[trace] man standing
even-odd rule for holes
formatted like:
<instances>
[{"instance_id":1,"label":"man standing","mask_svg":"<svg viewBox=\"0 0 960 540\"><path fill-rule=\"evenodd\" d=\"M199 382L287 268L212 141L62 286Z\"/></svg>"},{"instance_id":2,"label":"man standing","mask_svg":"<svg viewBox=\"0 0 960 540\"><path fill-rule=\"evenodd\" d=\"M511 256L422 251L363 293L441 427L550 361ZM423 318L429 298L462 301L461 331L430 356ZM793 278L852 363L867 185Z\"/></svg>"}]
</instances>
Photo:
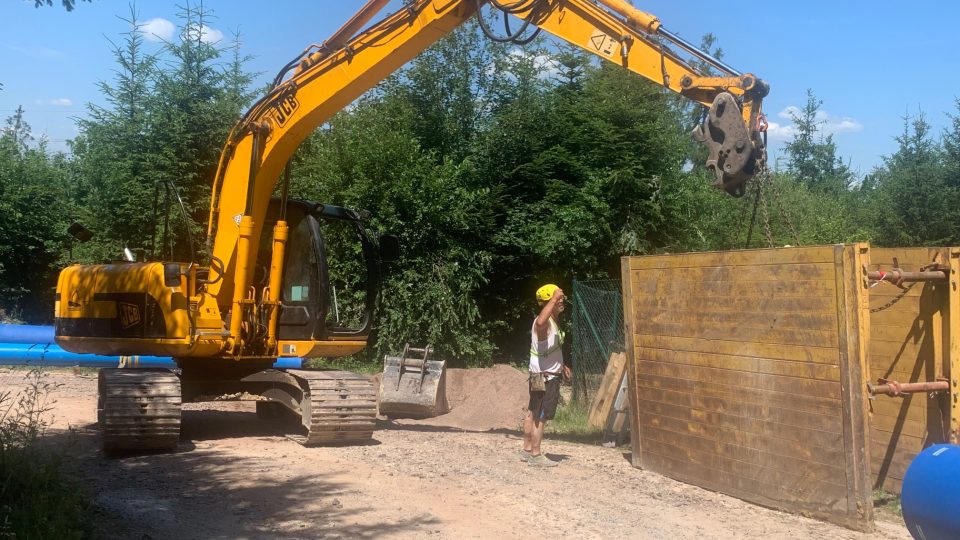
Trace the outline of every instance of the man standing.
<instances>
[{"instance_id":1,"label":"man standing","mask_svg":"<svg viewBox=\"0 0 960 540\"><path fill-rule=\"evenodd\" d=\"M553 284L547 284L537 289L536 298L542 307L532 326L529 371L529 405L524 421L523 449L520 456L533 466L554 467L558 463L541 454L541 443L546 422L554 417L558 403L561 377L570 377L570 370L563 362L562 348L564 337L557 324L557 320L564 309L565 296L561 288Z\"/></svg>"}]
</instances>

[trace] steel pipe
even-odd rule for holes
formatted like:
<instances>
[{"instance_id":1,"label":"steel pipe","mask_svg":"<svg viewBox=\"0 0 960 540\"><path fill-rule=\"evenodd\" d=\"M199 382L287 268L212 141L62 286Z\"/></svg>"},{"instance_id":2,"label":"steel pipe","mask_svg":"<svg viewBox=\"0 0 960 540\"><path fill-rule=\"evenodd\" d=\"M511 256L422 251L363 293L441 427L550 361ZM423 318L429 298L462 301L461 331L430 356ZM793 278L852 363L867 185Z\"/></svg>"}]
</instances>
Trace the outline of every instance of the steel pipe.
<instances>
[{"instance_id":1,"label":"steel pipe","mask_svg":"<svg viewBox=\"0 0 960 540\"><path fill-rule=\"evenodd\" d=\"M875 385L870 383L866 384L871 395L884 394L891 396L898 396L903 394L922 393L945 391L949 390L949 385L948 381L935 381L908 383L899 383L896 381L884 381L883 383Z\"/></svg>"},{"instance_id":2,"label":"steel pipe","mask_svg":"<svg viewBox=\"0 0 960 540\"><path fill-rule=\"evenodd\" d=\"M893 269L889 271L871 271L867 272L867 278L873 282L888 281L893 283L908 282L946 282L948 278L946 271L938 270L915 272L907 272L897 269Z\"/></svg>"}]
</instances>

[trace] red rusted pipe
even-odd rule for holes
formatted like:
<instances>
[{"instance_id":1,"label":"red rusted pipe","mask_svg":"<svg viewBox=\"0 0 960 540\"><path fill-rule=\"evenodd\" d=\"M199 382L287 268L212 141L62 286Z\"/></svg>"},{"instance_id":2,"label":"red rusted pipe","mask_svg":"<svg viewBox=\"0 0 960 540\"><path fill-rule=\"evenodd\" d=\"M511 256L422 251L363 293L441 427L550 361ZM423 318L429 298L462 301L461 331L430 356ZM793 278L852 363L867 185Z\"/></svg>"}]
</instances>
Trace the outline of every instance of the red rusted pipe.
<instances>
[{"instance_id":1,"label":"red rusted pipe","mask_svg":"<svg viewBox=\"0 0 960 540\"><path fill-rule=\"evenodd\" d=\"M868 390L872 395L883 394L893 396L897 396L902 394L923 393L949 390L949 385L948 381L934 381L910 383L899 383L895 381L884 381L884 383L875 385L870 383L867 384Z\"/></svg>"},{"instance_id":2,"label":"red rusted pipe","mask_svg":"<svg viewBox=\"0 0 960 540\"><path fill-rule=\"evenodd\" d=\"M867 278L872 281L889 281L893 283L908 282L945 282L947 279L947 272L940 270L936 270L917 272L907 272L896 269L892 269L888 271L871 271L867 272Z\"/></svg>"}]
</instances>

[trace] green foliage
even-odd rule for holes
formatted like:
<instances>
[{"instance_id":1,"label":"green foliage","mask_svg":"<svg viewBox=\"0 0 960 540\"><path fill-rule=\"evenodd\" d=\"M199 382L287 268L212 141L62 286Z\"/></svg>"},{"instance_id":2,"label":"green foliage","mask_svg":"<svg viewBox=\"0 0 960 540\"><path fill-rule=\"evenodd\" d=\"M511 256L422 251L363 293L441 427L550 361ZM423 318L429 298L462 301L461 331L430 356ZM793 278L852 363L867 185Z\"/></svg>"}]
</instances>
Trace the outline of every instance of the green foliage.
<instances>
[{"instance_id":1,"label":"green foliage","mask_svg":"<svg viewBox=\"0 0 960 540\"><path fill-rule=\"evenodd\" d=\"M87 498L65 464L64 456L41 446L47 424L45 418L54 403L49 396L54 387L45 380L45 374L38 370L32 370L26 378L25 388L16 396L0 392L0 536L25 539L38 538L88 538L91 534Z\"/></svg>"},{"instance_id":2,"label":"green foliage","mask_svg":"<svg viewBox=\"0 0 960 540\"><path fill-rule=\"evenodd\" d=\"M398 99L364 99L349 113L336 117L325 131L316 135L301 149L295 168L295 181L291 191L296 196L368 210L372 217L368 223L373 229L398 234L404 247L401 259L391 265L380 301L379 340L372 357L400 350L405 342L430 343L449 357L476 361L490 354L473 296L488 267L489 259L478 246L475 230L489 228L483 217L489 214L489 202L483 191L464 186L463 177L471 174L470 168L436 160L434 153L424 151L410 133L412 110ZM356 260L352 271L338 272L342 281L356 280L363 275ZM356 283L339 290L358 288Z\"/></svg>"},{"instance_id":3,"label":"green foliage","mask_svg":"<svg viewBox=\"0 0 960 540\"><path fill-rule=\"evenodd\" d=\"M44 142L35 144L28 124L24 121L24 109L20 106L12 117L6 120L6 128L0 136L0 305L29 321L43 320L52 310L52 289L55 285L56 275L54 265L65 246L66 215L61 211L71 206L64 194L69 167L63 155L49 155Z\"/></svg>"},{"instance_id":4,"label":"green foliage","mask_svg":"<svg viewBox=\"0 0 960 540\"><path fill-rule=\"evenodd\" d=\"M787 168L797 179L806 183L815 189L836 194L844 192L852 182L853 176L849 169L836 154L836 145L833 141L832 134L825 134L821 131L819 114L822 101L816 98L812 90L807 90L807 101L800 113L790 112L796 131L794 139L786 144L785 149L788 156Z\"/></svg>"},{"instance_id":5,"label":"green foliage","mask_svg":"<svg viewBox=\"0 0 960 540\"><path fill-rule=\"evenodd\" d=\"M878 241L884 245L895 246L919 246L954 245L960 238L955 214L958 202L958 186L950 180L950 170L957 165L944 159L949 153L933 138L924 115L904 118L904 130L897 140L899 145L897 151L884 159L884 164L865 180L863 189L869 191L876 209L875 213ZM951 136L949 132L944 140L951 144Z\"/></svg>"},{"instance_id":6,"label":"green foliage","mask_svg":"<svg viewBox=\"0 0 960 540\"><path fill-rule=\"evenodd\" d=\"M61 4L66 11L72 11L76 6L77 0L61 0ZM47 6L54 6L54 0L34 0L36 8L46 5ZM80 0L83 1L90 2L93 0Z\"/></svg>"},{"instance_id":7,"label":"green foliage","mask_svg":"<svg viewBox=\"0 0 960 540\"><path fill-rule=\"evenodd\" d=\"M876 488L873 493L873 506L877 517L898 523L902 522L903 516L900 496Z\"/></svg>"},{"instance_id":8,"label":"green foliage","mask_svg":"<svg viewBox=\"0 0 960 540\"><path fill-rule=\"evenodd\" d=\"M604 429L592 427L588 424L589 416L589 405L584 403L570 402L565 402L558 407L555 418L547 423L545 430L548 437L571 441L595 444L601 440Z\"/></svg>"},{"instance_id":9,"label":"green foliage","mask_svg":"<svg viewBox=\"0 0 960 540\"><path fill-rule=\"evenodd\" d=\"M118 67L113 81L100 83L108 106L89 106L89 117L80 121L81 135L72 143L77 173L75 191L80 203L76 218L97 234L90 244L78 248L74 254L79 261L94 262L118 258L123 247L140 248L158 258L185 260L198 245L199 235L209 207L210 187L217 165L220 148L228 132L253 97L247 89L253 76L242 69L249 56L241 55L239 36L234 37L228 61L221 62L221 50L207 40L203 31L213 15L201 5L182 7L179 40L167 43L159 56L144 53L141 24L133 7L128 18L122 19L128 26L121 43L111 45ZM185 220L175 203L177 193L183 198L188 213Z\"/></svg>"}]
</instances>

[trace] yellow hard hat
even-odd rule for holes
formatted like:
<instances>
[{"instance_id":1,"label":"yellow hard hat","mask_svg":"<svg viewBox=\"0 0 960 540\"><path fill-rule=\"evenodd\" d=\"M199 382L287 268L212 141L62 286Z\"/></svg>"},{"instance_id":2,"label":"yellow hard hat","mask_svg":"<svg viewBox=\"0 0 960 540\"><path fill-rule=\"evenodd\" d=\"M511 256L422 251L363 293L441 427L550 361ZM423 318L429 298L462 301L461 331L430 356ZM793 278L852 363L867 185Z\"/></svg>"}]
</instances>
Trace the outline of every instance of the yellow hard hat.
<instances>
[{"instance_id":1,"label":"yellow hard hat","mask_svg":"<svg viewBox=\"0 0 960 540\"><path fill-rule=\"evenodd\" d=\"M550 300L559 287L553 284L547 284L540 287L536 292L536 296L538 303L542 304Z\"/></svg>"}]
</instances>

